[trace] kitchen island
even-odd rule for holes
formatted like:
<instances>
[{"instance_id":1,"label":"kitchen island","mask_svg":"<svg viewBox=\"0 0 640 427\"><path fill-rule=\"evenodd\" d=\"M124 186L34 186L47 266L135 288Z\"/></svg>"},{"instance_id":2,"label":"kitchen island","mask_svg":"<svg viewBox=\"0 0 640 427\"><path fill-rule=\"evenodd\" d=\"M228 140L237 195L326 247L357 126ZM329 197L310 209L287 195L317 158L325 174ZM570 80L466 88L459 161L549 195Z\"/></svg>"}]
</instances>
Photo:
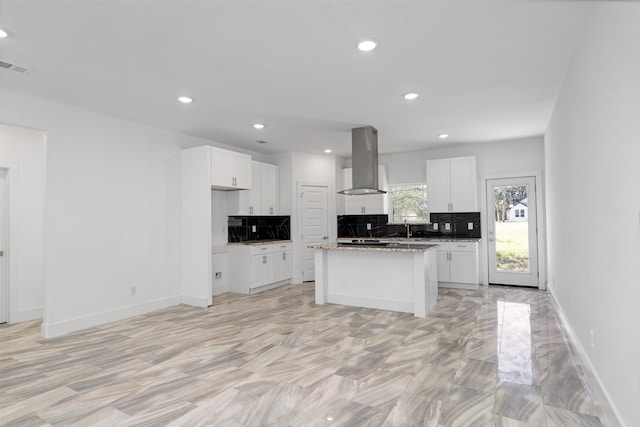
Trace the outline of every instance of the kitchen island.
<instances>
[{"instance_id":1,"label":"kitchen island","mask_svg":"<svg viewBox=\"0 0 640 427\"><path fill-rule=\"evenodd\" d=\"M309 246L315 250L315 291L317 304L331 303L411 313L419 317L425 317L438 301L436 244L393 242L389 243L373 242L365 243L332 243Z\"/></svg>"}]
</instances>

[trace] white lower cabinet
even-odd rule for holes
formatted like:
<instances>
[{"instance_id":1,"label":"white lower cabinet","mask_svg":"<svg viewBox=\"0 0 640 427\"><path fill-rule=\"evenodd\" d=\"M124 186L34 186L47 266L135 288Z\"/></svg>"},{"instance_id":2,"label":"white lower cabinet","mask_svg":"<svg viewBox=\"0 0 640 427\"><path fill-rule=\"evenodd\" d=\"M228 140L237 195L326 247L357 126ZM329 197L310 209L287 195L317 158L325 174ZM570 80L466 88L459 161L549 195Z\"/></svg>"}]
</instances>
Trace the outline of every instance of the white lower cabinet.
<instances>
[{"instance_id":1,"label":"white lower cabinet","mask_svg":"<svg viewBox=\"0 0 640 427\"><path fill-rule=\"evenodd\" d=\"M292 277L291 250L291 242L256 245L229 245L228 249L229 279L229 291L247 294L258 292L277 286Z\"/></svg>"},{"instance_id":2,"label":"white lower cabinet","mask_svg":"<svg viewBox=\"0 0 640 427\"><path fill-rule=\"evenodd\" d=\"M468 289L477 289L479 282L478 255L478 246L477 242L438 242L437 254L438 268L438 283L439 287L444 287Z\"/></svg>"}]
</instances>

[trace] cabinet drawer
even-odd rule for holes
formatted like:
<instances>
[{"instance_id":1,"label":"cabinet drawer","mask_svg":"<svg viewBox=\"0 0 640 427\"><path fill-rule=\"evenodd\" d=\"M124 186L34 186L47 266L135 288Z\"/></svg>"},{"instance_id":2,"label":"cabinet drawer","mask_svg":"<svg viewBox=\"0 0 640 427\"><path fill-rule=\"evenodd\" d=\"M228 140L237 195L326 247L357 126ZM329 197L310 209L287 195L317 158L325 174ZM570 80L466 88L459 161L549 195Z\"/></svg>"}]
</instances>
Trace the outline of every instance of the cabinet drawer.
<instances>
[{"instance_id":1,"label":"cabinet drawer","mask_svg":"<svg viewBox=\"0 0 640 427\"><path fill-rule=\"evenodd\" d=\"M292 243L290 242L286 243L284 243L273 245L272 246L274 247L274 251L278 252L285 251L291 251L292 247Z\"/></svg>"},{"instance_id":2,"label":"cabinet drawer","mask_svg":"<svg viewBox=\"0 0 640 427\"><path fill-rule=\"evenodd\" d=\"M272 246L275 246L273 245L255 245L257 246L252 246L251 251L252 255L266 254L269 253L273 252Z\"/></svg>"},{"instance_id":3,"label":"cabinet drawer","mask_svg":"<svg viewBox=\"0 0 640 427\"><path fill-rule=\"evenodd\" d=\"M476 247L477 245L476 243L468 242L450 242L449 245L449 249L450 251L471 252L476 251Z\"/></svg>"},{"instance_id":4,"label":"cabinet drawer","mask_svg":"<svg viewBox=\"0 0 640 427\"><path fill-rule=\"evenodd\" d=\"M252 255L256 255L263 254L278 252L287 251L291 251L292 247L292 242L288 242L284 243L268 244L252 246L251 250Z\"/></svg>"}]
</instances>

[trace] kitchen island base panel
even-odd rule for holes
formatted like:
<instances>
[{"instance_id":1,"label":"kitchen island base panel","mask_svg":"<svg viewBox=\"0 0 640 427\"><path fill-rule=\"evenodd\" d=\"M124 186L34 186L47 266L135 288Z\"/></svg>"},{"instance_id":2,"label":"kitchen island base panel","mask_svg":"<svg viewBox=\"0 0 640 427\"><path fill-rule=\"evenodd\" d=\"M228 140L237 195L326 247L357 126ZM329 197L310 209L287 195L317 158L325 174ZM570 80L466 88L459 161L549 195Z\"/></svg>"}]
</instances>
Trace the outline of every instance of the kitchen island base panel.
<instances>
[{"instance_id":1,"label":"kitchen island base panel","mask_svg":"<svg viewBox=\"0 0 640 427\"><path fill-rule=\"evenodd\" d=\"M315 253L316 279L316 304L332 303L412 313L423 318L435 305L437 300L437 267L435 250L415 252L365 251L349 251L317 249Z\"/></svg>"}]
</instances>

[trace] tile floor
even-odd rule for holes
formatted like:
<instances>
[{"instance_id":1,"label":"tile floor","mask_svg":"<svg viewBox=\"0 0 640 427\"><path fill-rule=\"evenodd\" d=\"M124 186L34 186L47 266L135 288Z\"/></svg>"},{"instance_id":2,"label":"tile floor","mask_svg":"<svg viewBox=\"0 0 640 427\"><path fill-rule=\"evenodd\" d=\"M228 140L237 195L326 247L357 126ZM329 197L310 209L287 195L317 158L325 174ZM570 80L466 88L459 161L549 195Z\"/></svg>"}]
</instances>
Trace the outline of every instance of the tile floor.
<instances>
[{"instance_id":1,"label":"tile floor","mask_svg":"<svg viewBox=\"0 0 640 427\"><path fill-rule=\"evenodd\" d=\"M224 294L208 309L178 306L45 341L39 337L39 321L0 326L0 425L8 426L418 426L603 426L603 411L585 385L584 370L568 344L548 292L504 287L483 287L478 291L439 289L439 303L426 319L407 314L334 305L315 305L313 284L286 286L257 295Z\"/></svg>"}]
</instances>

